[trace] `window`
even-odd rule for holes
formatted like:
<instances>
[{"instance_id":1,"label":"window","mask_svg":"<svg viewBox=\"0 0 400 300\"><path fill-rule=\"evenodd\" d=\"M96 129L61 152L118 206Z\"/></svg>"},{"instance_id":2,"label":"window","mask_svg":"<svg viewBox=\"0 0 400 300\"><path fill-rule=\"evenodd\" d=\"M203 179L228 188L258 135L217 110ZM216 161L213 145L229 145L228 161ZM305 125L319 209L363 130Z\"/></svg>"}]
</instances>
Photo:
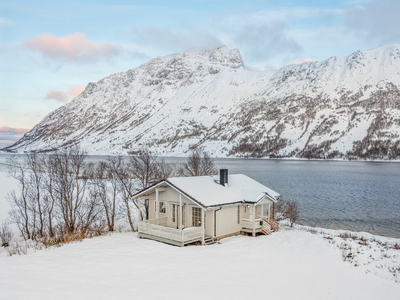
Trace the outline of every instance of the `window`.
<instances>
[{"instance_id":1,"label":"window","mask_svg":"<svg viewBox=\"0 0 400 300\"><path fill-rule=\"evenodd\" d=\"M154 202L154 212L156 212L157 201L155 199Z\"/></svg>"},{"instance_id":2,"label":"window","mask_svg":"<svg viewBox=\"0 0 400 300\"><path fill-rule=\"evenodd\" d=\"M197 207L192 207L192 226L196 227L200 227L201 225L201 209Z\"/></svg>"},{"instance_id":3,"label":"window","mask_svg":"<svg viewBox=\"0 0 400 300\"><path fill-rule=\"evenodd\" d=\"M172 222L174 222L175 224L176 220L176 205L174 204L172 204Z\"/></svg>"},{"instance_id":4,"label":"window","mask_svg":"<svg viewBox=\"0 0 400 300\"><path fill-rule=\"evenodd\" d=\"M263 207L263 215L266 217L270 216L269 215L269 208L270 204L264 204Z\"/></svg>"},{"instance_id":5,"label":"window","mask_svg":"<svg viewBox=\"0 0 400 300\"><path fill-rule=\"evenodd\" d=\"M259 219L262 215L261 216L262 210L263 205L260 206L257 206L255 207L257 211L257 216Z\"/></svg>"},{"instance_id":6,"label":"window","mask_svg":"<svg viewBox=\"0 0 400 300\"><path fill-rule=\"evenodd\" d=\"M238 205L237 216L237 224L240 224L240 205Z\"/></svg>"},{"instance_id":7,"label":"window","mask_svg":"<svg viewBox=\"0 0 400 300\"><path fill-rule=\"evenodd\" d=\"M166 213L166 202L160 202L159 205L159 212L162 213Z\"/></svg>"}]
</instances>

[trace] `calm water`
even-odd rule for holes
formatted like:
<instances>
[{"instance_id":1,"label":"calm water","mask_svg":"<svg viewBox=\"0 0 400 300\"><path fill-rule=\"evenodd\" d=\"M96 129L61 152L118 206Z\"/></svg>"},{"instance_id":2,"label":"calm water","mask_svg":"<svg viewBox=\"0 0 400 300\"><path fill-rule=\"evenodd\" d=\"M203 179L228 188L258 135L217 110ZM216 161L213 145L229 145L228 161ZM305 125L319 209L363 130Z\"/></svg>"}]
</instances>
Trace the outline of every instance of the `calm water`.
<instances>
[{"instance_id":1,"label":"calm water","mask_svg":"<svg viewBox=\"0 0 400 300\"><path fill-rule=\"evenodd\" d=\"M243 173L264 184L282 195L285 200L293 200L298 202L301 217L299 223L306 225L336 229L346 229L356 231L365 231L375 234L400 238L400 162L359 162L284 160L231 159L215 159L216 166L228 168L230 173ZM0 155L0 171L4 169L6 155ZM169 162L182 162L186 159L174 158L167 158ZM90 156L90 161L98 161L106 157Z\"/></svg>"}]
</instances>

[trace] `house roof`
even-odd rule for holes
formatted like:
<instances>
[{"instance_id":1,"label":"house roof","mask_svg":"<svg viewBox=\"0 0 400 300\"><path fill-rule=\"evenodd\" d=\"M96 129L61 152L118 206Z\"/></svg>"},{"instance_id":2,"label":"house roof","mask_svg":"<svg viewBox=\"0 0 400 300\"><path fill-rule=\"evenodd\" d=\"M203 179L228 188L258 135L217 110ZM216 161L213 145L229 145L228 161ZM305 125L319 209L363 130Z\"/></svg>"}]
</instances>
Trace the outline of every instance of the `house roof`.
<instances>
[{"instance_id":1,"label":"house roof","mask_svg":"<svg viewBox=\"0 0 400 300\"><path fill-rule=\"evenodd\" d=\"M189 198L205 207L224 205L241 202L252 203L256 203L265 198L268 198L274 201L281 195L258 182L247 176L242 174L233 174L228 176L228 186L223 186L219 184L219 176L205 176L183 177L175 177L164 180L134 195L137 196L146 194L157 186L168 184L172 186L184 194Z\"/></svg>"}]
</instances>

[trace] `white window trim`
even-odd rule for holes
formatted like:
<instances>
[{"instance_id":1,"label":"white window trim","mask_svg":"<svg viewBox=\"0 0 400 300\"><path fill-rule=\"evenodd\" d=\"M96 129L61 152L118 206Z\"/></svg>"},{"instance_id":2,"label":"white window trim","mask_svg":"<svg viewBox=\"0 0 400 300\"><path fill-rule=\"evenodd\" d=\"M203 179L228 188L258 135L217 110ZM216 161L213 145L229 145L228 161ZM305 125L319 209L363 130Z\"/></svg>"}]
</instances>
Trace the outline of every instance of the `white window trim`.
<instances>
[{"instance_id":1,"label":"white window trim","mask_svg":"<svg viewBox=\"0 0 400 300\"><path fill-rule=\"evenodd\" d=\"M193 227L201 227L201 208L194 206L193 205L191 210L192 216L192 222L191 222ZM195 211L197 211L197 214L195 214Z\"/></svg>"}]
</instances>

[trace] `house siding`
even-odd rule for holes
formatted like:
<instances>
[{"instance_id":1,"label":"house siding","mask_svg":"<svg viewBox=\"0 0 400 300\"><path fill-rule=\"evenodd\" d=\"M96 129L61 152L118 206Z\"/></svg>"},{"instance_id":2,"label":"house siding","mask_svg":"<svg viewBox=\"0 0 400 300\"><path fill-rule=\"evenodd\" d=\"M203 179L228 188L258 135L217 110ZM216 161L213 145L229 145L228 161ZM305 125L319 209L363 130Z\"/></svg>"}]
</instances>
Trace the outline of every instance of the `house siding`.
<instances>
[{"instance_id":1,"label":"house siding","mask_svg":"<svg viewBox=\"0 0 400 300\"><path fill-rule=\"evenodd\" d=\"M215 214L217 214L216 221L217 224L216 237L219 237L238 232L242 229L241 224L237 222L237 205L234 206L224 207Z\"/></svg>"},{"instance_id":2,"label":"house siding","mask_svg":"<svg viewBox=\"0 0 400 300\"><path fill-rule=\"evenodd\" d=\"M176 227L179 225L177 219L176 222L172 222L172 204L176 204L179 205L179 192L167 186L166 191L159 192L159 201L167 202L166 209L166 214L158 212L158 217L168 217L168 222L167 227ZM191 207L195 206L192 201L187 198L186 196L182 195L182 203L184 212L183 213L185 217L183 224L185 228L192 226L191 217ZM145 198L150 200L149 203L149 219L153 219L156 217L155 208L156 192L155 192L145 197Z\"/></svg>"}]
</instances>

